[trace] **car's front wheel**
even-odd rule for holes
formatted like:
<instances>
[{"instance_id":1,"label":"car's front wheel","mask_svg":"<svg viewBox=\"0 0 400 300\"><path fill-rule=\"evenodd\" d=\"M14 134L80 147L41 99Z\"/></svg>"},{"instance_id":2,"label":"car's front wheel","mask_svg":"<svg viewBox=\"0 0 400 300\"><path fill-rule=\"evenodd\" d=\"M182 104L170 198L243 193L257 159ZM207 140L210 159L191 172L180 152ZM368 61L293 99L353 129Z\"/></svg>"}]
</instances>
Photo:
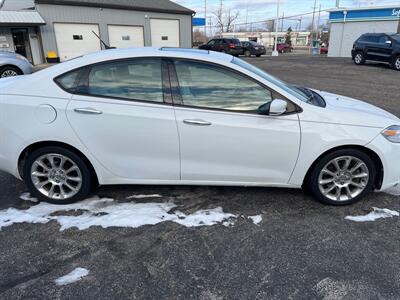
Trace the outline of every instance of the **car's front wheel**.
<instances>
[{"instance_id":1,"label":"car's front wheel","mask_svg":"<svg viewBox=\"0 0 400 300\"><path fill-rule=\"evenodd\" d=\"M365 63L365 58L363 53L361 52L357 52L354 57L354 63L357 65L361 65Z\"/></svg>"},{"instance_id":2,"label":"car's front wheel","mask_svg":"<svg viewBox=\"0 0 400 300\"><path fill-rule=\"evenodd\" d=\"M248 50L247 49L244 53L245 56L247 57L251 57L251 52Z\"/></svg>"},{"instance_id":3,"label":"car's front wheel","mask_svg":"<svg viewBox=\"0 0 400 300\"><path fill-rule=\"evenodd\" d=\"M314 197L324 204L337 205L345 205L354 203L363 198L366 194L370 192L374 184L376 176L376 168L372 159L365 153L356 149L343 149L331 153L321 158L312 171L309 182L309 188Z\"/></svg>"},{"instance_id":4,"label":"car's front wheel","mask_svg":"<svg viewBox=\"0 0 400 300\"><path fill-rule=\"evenodd\" d=\"M74 152L60 147L55 146L53 147L46 147L36 150L29 154L25 162L23 171L24 175L24 179L33 196L43 201L55 204L63 204L74 203L87 197L90 192L92 184L92 177L89 168L81 157Z\"/></svg>"},{"instance_id":5,"label":"car's front wheel","mask_svg":"<svg viewBox=\"0 0 400 300\"><path fill-rule=\"evenodd\" d=\"M15 76L22 75L22 73L18 68L11 66L6 66L2 68L0 68L0 78L14 77Z\"/></svg>"}]
</instances>

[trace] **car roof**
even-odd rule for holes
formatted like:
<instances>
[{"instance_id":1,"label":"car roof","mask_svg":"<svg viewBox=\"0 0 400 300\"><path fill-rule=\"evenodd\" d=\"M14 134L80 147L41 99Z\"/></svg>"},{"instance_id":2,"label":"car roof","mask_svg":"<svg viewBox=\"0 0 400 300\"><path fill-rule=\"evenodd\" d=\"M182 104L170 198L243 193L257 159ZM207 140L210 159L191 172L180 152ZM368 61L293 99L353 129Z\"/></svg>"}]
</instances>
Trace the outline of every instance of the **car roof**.
<instances>
[{"instance_id":1,"label":"car roof","mask_svg":"<svg viewBox=\"0 0 400 300\"><path fill-rule=\"evenodd\" d=\"M84 55L54 66L44 70L43 71L49 70L49 72L62 74L74 69L88 65L109 61L123 59L146 57L175 58L181 58L199 60L217 63L226 64L231 62L233 58L231 55L217 52L198 49L164 47L160 48L148 47L143 47L141 48L108 49Z\"/></svg>"}]
</instances>

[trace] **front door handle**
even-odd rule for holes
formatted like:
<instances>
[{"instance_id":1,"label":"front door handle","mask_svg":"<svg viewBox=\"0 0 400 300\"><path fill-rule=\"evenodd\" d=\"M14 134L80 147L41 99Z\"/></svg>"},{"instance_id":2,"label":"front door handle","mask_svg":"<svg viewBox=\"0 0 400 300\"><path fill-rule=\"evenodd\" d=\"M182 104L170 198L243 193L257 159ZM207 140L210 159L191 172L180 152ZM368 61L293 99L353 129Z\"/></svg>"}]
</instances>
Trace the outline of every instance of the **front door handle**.
<instances>
[{"instance_id":1,"label":"front door handle","mask_svg":"<svg viewBox=\"0 0 400 300\"><path fill-rule=\"evenodd\" d=\"M99 115L103 113L102 111L92 108L76 108L73 110L77 113L84 114L92 114Z\"/></svg>"},{"instance_id":2,"label":"front door handle","mask_svg":"<svg viewBox=\"0 0 400 300\"><path fill-rule=\"evenodd\" d=\"M208 126L212 125L212 123L204 120L198 119L187 119L182 121L185 122L183 123L190 125L204 126Z\"/></svg>"}]
</instances>

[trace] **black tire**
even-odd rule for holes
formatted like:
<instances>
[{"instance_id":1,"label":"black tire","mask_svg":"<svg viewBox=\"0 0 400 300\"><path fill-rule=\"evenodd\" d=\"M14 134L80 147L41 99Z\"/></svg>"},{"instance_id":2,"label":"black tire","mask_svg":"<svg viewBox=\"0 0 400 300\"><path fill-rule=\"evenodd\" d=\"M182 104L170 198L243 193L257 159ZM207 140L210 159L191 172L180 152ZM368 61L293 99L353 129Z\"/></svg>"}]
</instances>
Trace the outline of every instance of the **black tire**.
<instances>
[{"instance_id":1,"label":"black tire","mask_svg":"<svg viewBox=\"0 0 400 300\"><path fill-rule=\"evenodd\" d=\"M365 64L366 61L365 56L363 52L357 52L354 57L354 63L357 65L361 65Z\"/></svg>"},{"instance_id":2,"label":"black tire","mask_svg":"<svg viewBox=\"0 0 400 300\"><path fill-rule=\"evenodd\" d=\"M32 195L41 201L42 201L54 204L68 204L77 202L86 198L92 190L94 179L87 165L83 159L73 151L61 147L55 146L48 146L36 150L29 154L24 164L23 168L23 172L24 180ZM78 167L80 171L82 179L81 186L78 192L73 196L69 198L65 199L56 199L50 198L45 195L38 190L35 186L32 180L31 175L31 170L35 160L42 156L48 154L55 154L62 155L66 157L75 163Z\"/></svg>"},{"instance_id":3,"label":"black tire","mask_svg":"<svg viewBox=\"0 0 400 300\"><path fill-rule=\"evenodd\" d=\"M257 54L256 57L261 57L261 55L259 54Z\"/></svg>"},{"instance_id":4,"label":"black tire","mask_svg":"<svg viewBox=\"0 0 400 300\"><path fill-rule=\"evenodd\" d=\"M10 66L0 67L0 78L4 78L8 77L21 75L23 74L20 69L16 68L18 67ZM7 72L11 72L16 74L17 75L12 75L6 76L6 74Z\"/></svg>"},{"instance_id":5,"label":"black tire","mask_svg":"<svg viewBox=\"0 0 400 300\"><path fill-rule=\"evenodd\" d=\"M330 153L321 158L312 170L307 183L307 188L315 198L319 201L324 204L339 206L347 205L352 204L357 202L366 196L372 189L374 185L376 177L376 167L371 157L364 152L356 149L342 149ZM319 185L319 176L325 166L331 161L336 158L344 157L345 156L351 156L356 158L363 162L367 168L369 172L369 177L364 189L359 195L351 199L347 200L333 200L324 195L320 190Z\"/></svg>"},{"instance_id":6,"label":"black tire","mask_svg":"<svg viewBox=\"0 0 400 300\"><path fill-rule=\"evenodd\" d=\"M399 56L395 58L394 58L391 64L392 68L398 71L400 71L400 56Z\"/></svg>"},{"instance_id":7,"label":"black tire","mask_svg":"<svg viewBox=\"0 0 400 300\"><path fill-rule=\"evenodd\" d=\"M245 56L247 57L251 57L251 52L248 50L247 49L244 53Z\"/></svg>"}]
</instances>

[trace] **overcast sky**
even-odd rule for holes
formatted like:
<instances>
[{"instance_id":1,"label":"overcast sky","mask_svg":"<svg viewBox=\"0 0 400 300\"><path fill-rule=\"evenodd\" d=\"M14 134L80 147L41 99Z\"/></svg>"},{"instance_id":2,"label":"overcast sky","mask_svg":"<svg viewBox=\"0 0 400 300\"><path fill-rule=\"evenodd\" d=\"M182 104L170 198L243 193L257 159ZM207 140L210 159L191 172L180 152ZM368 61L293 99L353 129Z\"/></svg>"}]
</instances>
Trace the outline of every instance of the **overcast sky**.
<instances>
[{"instance_id":1,"label":"overcast sky","mask_svg":"<svg viewBox=\"0 0 400 300\"><path fill-rule=\"evenodd\" d=\"M276 6L277 0L223 0L224 9L230 8L241 12L237 23L242 23L246 22L246 18L250 22L255 22L273 18L276 16ZM281 11L280 15L291 16L314 11L313 10L314 0L280 0L281 6ZM340 0L340 7L357 7L394 5L400 7L400 0ZM196 16L200 17L204 17L204 0L174 0L178 3L194 10L197 12ZM317 0L317 9L321 6L322 10L332 8L336 5L336 0ZM207 0L208 8L208 15L212 15L212 12L216 11L219 6L220 0ZM311 22L312 15L303 16L303 22L305 28L307 22ZM321 13L321 24L325 23L328 17L328 13ZM293 25L294 27L297 21L293 21L285 20L286 26Z\"/></svg>"}]
</instances>

